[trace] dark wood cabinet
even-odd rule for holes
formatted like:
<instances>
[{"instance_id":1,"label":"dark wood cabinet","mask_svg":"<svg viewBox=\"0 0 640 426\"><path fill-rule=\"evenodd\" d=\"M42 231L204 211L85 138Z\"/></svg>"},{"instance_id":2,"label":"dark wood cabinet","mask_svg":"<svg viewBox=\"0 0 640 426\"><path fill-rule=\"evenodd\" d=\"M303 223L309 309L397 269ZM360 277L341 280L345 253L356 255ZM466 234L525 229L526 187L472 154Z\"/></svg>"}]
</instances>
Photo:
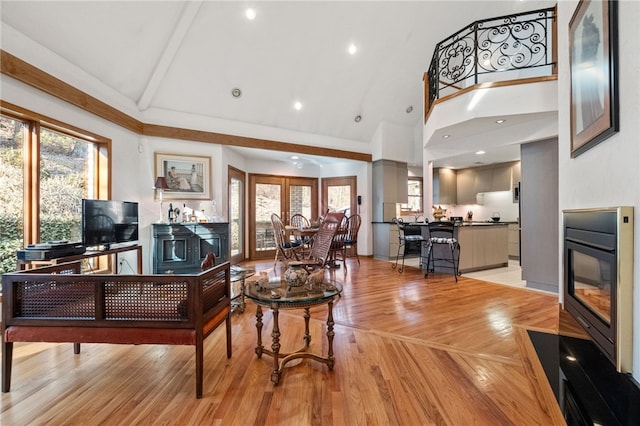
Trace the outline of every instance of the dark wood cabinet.
<instances>
[{"instance_id":1,"label":"dark wood cabinet","mask_svg":"<svg viewBox=\"0 0 640 426\"><path fill-rule=\"evenodd\" d=\"M159 274L166 273L195 273L200 271L200 264L208 252L213 252L216 256L217 264L227 261L229 257L229 223L178 223L176 224L153 224L154 253L153 258L153 273Z\"/></svg>"}]
</instances>

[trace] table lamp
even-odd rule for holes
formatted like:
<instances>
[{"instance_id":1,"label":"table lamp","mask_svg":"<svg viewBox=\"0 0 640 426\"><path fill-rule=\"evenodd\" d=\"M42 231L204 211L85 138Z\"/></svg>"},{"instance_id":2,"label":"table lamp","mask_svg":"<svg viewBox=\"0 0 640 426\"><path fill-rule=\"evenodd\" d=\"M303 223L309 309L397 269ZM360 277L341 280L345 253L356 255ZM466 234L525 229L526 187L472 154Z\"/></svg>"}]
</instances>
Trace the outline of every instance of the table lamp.
<instances>
[{"instance_id":1,"label":"table lamp","mask_svg":"<svg viewBox=\"0 0 640 426\"><path fill-rule=\"evenodd\" d=\"M165 177L158 176L156 180L154 187L155 190L159 191L160 208L160 212L159 221L160 223L164 222L163 217L164 210L163 205L163 194L164 190L170 189L168 185Z\"/></svg>"}]
</instances>

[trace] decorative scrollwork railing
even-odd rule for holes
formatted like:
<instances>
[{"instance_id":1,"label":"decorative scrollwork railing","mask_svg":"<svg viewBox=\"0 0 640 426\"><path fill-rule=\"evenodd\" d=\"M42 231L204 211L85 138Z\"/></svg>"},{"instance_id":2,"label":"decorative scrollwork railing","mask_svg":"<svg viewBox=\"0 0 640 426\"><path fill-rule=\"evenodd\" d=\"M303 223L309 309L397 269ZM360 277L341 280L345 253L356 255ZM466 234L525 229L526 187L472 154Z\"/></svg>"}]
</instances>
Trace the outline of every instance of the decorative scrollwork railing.
<instances>
[{"instance_id":1,"label":"decorative scrollwork railing","mask_svg":"<svg viewBox=\"0 0 640 426\"><path fill-rule=\"evenodd\" d=\"M553 22L555 18L555 8L549 8L514 15L510 15L478 21L473 23L442 41L436 46L428 73L428 108L436 99L470 85L479 83L484 76L495 73L526 70L536 68L547 67L551 70L553 66Z\"/></svg>"}]
</instances>

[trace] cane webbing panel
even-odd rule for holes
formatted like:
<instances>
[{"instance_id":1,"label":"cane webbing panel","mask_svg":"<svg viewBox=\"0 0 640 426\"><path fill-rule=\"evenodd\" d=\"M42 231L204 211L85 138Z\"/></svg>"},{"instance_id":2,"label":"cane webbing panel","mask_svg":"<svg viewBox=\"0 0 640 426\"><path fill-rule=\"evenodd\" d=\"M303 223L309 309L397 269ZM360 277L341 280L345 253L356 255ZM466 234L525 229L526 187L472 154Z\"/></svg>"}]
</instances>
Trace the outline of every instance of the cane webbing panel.
<instances>
[{"instance_id":1,"label":"cane webbing panel","mask_svg":"<svg viewBox=\"0 0 640 426\"><path fill-rule=\"evenodd\" d=\"M185 318L177 311L177 304L187 299L188 288L187 281L177 280L173 282L158 284L146 281L137 283L129 281L125 282L111 281L105 283L105 319L111 319L124 320L128 319L145 320L181 320Z\"/></svg>"},{"instance_id":2,"label":"cane webbing panel","mask_svg":"<svg viewBox=\"0 0 640 426\"><path fill-rule=\"evenodd\" d=\"M77 282L73 283L61 283L54 281L27 282L17 283L15 288L17 301L16 310L16 316L23 317L38 318L95 319L95 310L94 287L92 283Z\"/></svg>"}]
</instances>

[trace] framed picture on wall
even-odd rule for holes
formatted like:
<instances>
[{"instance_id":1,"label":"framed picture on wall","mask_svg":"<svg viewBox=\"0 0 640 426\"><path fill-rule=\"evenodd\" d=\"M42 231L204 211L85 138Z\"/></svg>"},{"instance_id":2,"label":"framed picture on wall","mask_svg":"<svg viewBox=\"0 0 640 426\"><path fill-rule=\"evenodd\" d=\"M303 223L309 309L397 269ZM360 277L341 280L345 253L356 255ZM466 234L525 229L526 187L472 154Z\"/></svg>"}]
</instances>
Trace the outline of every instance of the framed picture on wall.
<instances>
[{"instance_id":1,"label":"framed picture on wall","mask_svg":"<svg viewBox=\"0 0 640 426\"><path fill-rule=\"evenodd\" d=\"M569 25L569 38L571 81L571 158L576 157L611 136L619 130L619 116L617 74L617 55L618 51L617 28L617 1L580 0Z\"/></svg>"},{"instance_id":2,"label":"framed picture on wall","mask_svg":"<svg viewBox=\"0 0 640 426\"><path fill-rule=\"evenodd\" d=\"M198 199L202 200L211 199L211 161L210 157L195 156L188 156L175 154L161 153L155 153L155 177L165 177L169 189L165 190L163 195L165 199L177 199L181 200L194 199Z\"/></svg>"}]
</instances>

